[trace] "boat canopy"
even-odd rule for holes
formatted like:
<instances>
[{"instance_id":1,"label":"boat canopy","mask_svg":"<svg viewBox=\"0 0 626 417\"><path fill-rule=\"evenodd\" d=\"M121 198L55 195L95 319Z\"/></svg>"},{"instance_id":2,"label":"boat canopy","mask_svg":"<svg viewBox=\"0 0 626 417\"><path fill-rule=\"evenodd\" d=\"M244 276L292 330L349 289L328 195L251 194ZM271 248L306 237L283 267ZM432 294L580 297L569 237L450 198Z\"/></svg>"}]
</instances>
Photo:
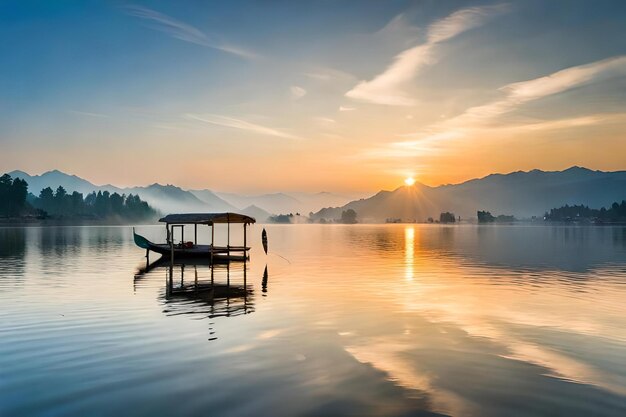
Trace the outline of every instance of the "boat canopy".
<instances>
[{"instance_id":1,"label":"boat canopy","mask_svg":"<svg viewBox=\"0 0 626 417\"><path fill-rule=\"evenodd\" d=\"M251 224L257 221L252 217L237 213L227 212L225 213L195 213L169 214L158 221L169 224L202 224L211 225L219 223L236 223Z\"/></svg>"}]
</instances>

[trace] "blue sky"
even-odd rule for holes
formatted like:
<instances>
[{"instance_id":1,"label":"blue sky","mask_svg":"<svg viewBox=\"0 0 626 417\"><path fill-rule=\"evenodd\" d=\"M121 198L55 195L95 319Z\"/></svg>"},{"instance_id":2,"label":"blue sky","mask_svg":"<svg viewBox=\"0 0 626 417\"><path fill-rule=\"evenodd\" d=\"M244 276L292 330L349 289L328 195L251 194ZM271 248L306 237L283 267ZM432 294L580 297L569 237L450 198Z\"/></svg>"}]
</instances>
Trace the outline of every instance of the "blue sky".
<instances>
[{"instance_id":1,"label":"blue sky","mask_svg":"<svg viewBox=\"0 0 626 417\"><path fill-rule=\"evenodd\" d=\"M404 1L110 2L50 2L12 1L0 3L0 57L0 143L5 151L0 158L0 170L22 169L35 173L56 168L96 181L124 185L166 182L187 186L242 191L314 190L363 191L392 187L408 175L433 185L519 169L560 169L577 164L607 170L624 169L626 82L626 1L524 1L502 2Z\"/></svg>"}]
</instances>

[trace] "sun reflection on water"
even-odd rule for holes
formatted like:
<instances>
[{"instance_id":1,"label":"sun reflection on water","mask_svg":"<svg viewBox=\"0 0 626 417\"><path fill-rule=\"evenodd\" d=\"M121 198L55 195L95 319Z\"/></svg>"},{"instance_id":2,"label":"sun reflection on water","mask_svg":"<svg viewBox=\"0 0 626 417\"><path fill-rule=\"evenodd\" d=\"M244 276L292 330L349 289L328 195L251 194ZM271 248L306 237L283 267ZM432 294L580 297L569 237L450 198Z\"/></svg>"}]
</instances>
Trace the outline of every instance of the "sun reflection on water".
<instances>
[{"instance_id":1,"label":"sun reflection on water","mask_svg":"<svg viewBox=\"0 0 626 417\"><path fill-rule=\"evenodd\" d=\"M406 281L413 281L414 277L414 251L415 229L411 226L407 226L404 231L405 241L405 277Z\"/></svg>"}]
</instances>

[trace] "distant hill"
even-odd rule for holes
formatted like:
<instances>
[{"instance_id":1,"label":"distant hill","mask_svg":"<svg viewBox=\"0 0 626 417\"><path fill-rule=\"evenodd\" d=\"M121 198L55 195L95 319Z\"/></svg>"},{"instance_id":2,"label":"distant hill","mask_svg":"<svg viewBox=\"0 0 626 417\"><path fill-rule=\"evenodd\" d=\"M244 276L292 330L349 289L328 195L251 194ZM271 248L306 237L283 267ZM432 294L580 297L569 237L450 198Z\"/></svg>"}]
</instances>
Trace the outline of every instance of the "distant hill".
<instances>
[{"instance_id":1,"label":"distant hill","mask_svg":"<svg viewBox=\"0 0 626 417\"><path fill-rule=\"evenodd\" d=\"M191 212L203 212L212 211L210 207L191 193L173 185L162 185L156 183L146 187L137 187L122 189L123 192L137 194L144 200L164 213Z\"/></svg>"},{"instance_id":2,"label":"distant hill","mask_svg":"<svg viewBox=\"0 0 626 417\"><path fill-rule=\"evenodd\" d=\"M203 189L205 190L188 190L195 196L200 200L205 203L210 207L211 207L211 211L218 212L238 211L239 209L218 196L213 192L209 190Z\"/></svg>"},{"instance_id":3,"label":"distant hill","mask_svg":"<svg viewBox=\"0 0 626 417\"><path fill-rule=\"evenodd\" d=\"M254 205L252 205L243 209L238 211L238 212L255 218L257 222L261 223L265 223L270 216L270 213Z\"/></svg>"},{"instance_id":4,"label":"distant hill","mask_svg":"<svg viewBox=\"0 0 626 417\"><path fill-rule=\"evenodd\" d=\"M29 192L36 195L44 188L49 187L55 190L59 186L63 186L69 193L77 191L85 195L94 191L103 191L116 192L120 194L133 194L137 195L153 207L165 213L185 211L212 211L210 206L199 199L191 193L173 185L166 185L154 184L144 187L121 188L110 185L99 186L77 176L64 173L57 170L52 170L39 175L30 175L22 171L14 171L9 173L12 177L26 180L29 185Z\"/></svg>"},{"instance_id":5,"label":"distant hill","mask_svg":"<svg viewBox=\"0 0 626 417\"><path fill-rule=\"evenodd\" d=\"M404 186L392 191L382 191L368 198L349 202L348 197L330 193L281 193L246 196L233 193L216 193L209 190L196 190L188 191L173 185L154 184L143 187L120 188L110 185L96 185L82 178L55 170L39 175L30 175L22 171L9 172L12 177L22 178L28 182L30 192L36 195L45 187L57 188L60 184L69 192L77 191L86 195L93 191L106 191L124 194L135 194L163 213L180 212L204 212L245 211L261 222L271 214L301 213L306 216L311 211L316 212L312 218L338 219L344 209L352 208L357 212L359 221L381 222L388 218L399 218L406 221L424 221L429 217L438 218L440 212L449 211L463 218L476 218L476 210L489 210L493 215L510 214L520 218L543 215L545 211L565 205L583 204L594 208L605 207L616 201L626 200L626 171L606 172L573 167L566 170L550 172L535 170L491 175L459 184L430 187L419 183L412 186Z\"/></svg>"},{"instance_id":6,"label":"distant hill","mask_svg":"<svg viewBox=\"0 0 626 417\"><path fill-rule=\"evenodd\" d=\"M254 205L261 208L266 211L274 214L281 213L298 212L301 208L302 203L293 197L283 193L279 193L255 195L244 195L233 193L226 193L218 192L217 195L224 200L237 207L247 207L251 205Z\"/></svg>"},{"instance_id":7,"label":"distant hill","mask_svg":"<svg viewBox=\"0 0 626 417\"><path fill-rule=\"evenodd\" d=\"M70 192L77 191L85 195L94 191L103 191L116 192L120 194L138 194L142 200L146 201L153 207L164 213L181 212L224 212L228 211L256 213L253 217L260 221L265 221L271 214L288 213L298 213L307 214L311 211L316 211L323 207L333 205L341 205L350 201L349 197L326 192L316 193L294 193L294 195L283 193L265 194L248 196L231 193L216 193L207 189L186 190L173 185L151 184L153 185L122 188L111 185L96 185L80 177L55 170L38 175L31 175L22 171L14 171L9 173L12 177L26 180L29 185L29 192L38 195L43 188L50 187L54 190L60 185Z\"/></svg>"},{"instance_id":8,"label":"distant hill","mask_svg":"<svg viewBox=\"0 0 626 417\"><path fill-rule=\"evenodd\" d=\"M95 191L102 191L107 190L111 192L123 193L122 189L109 185L101 186L97 186L90 182L75 175L67 174L57 170L48 171L40 175L30 175L22 171L17 170L7 173L14 178L19 178L27 181L29 192L37 196L43 188L49 187L54 190L60 185L70 192L76 191L85 194Z\"/></svg>"},{"instance_id":9,"label":"distant hill","mask_svg":"<svg viewBox=\"0 0 626 417\"><path fill-rule=\"evenodd\" d=\"M328 192L311 193L301 192L294 192L292 193L279 193L252 195L244 195L233 193L215 193L222 199L237 207L245 207L254 205L272 214L277 214L300 213L304 215L308 215L308 213L317 211L324 207L333 206L339 206L348 203L353 198Z\"/></svg>"},{"instance_id":10,"label":"distant hill","mask_svg":"<svg viewBox=\"0 0 626 417\"><path fill-rule=\"evenodd\" d=\"M513 172L509 174L493 174L480 179L471 180L460 184L431 187L419 183L412 186L404 186L392 191L382 191L369 198L353 201L341 207L325 208L314 214L313 219L335 219L340 217L342 211L350 208L355 210L360 221L383 221L388 218L399 218L406 221L424 221L429 217L438 218L440 212L449 211L463 218L476 218L476 210L487 210L494 214L510 214L520 218L528 218L532 216L542 216L547 210L567 204L583 204L592 207L605 207L616 201L620 201L626 198L626 171L607 172L591 170L579 167L573 167L566 170L549 172L538 170Z\"/></svg>"}]
</instances>

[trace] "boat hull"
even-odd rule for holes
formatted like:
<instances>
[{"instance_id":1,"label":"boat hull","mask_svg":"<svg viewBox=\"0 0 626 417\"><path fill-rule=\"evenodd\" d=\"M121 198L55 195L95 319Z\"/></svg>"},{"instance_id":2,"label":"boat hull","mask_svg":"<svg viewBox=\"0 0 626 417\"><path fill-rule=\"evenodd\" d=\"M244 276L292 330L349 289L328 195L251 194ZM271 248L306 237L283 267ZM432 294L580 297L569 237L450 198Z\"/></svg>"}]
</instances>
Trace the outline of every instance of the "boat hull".
<instances>
[{"instance_id":1,"label":"boat hull","mask_svg":"<svg viewBox=\"0 0 626 417\"><path fill-rule=\"evenodd\" d=\"M242 248L231 248L230 252L228 248L220 247L214 247L211 245L194 245L192 248L174 247L173 254L175 259L183 259L196 258L212 259L216 262L225 261L244 261L249 259ZM159 253L165 258L170 258L172 255L172 249L170 245L166 244L157 244L151 243L149 249L154 252Z\"/></svg>"},{"instance_id":2,"label":"boat hull","mask_svg":"<svg viewBox=\"0 0 626 417\"><path fill-rule=\"evenodd\" d=\"M173 255L175 259L206 259L213 262L245 261L249 259L248 255L249 247L239 246L229 246L225 247L210 245L194 245L187 247L180 245L176 245L172 248L171 244L159 244L151 242L143 236L136 234L133 229L134 240L138 247L146 250L161 254L163 259L170 259Z\"/></svg>"}]
</instances>

